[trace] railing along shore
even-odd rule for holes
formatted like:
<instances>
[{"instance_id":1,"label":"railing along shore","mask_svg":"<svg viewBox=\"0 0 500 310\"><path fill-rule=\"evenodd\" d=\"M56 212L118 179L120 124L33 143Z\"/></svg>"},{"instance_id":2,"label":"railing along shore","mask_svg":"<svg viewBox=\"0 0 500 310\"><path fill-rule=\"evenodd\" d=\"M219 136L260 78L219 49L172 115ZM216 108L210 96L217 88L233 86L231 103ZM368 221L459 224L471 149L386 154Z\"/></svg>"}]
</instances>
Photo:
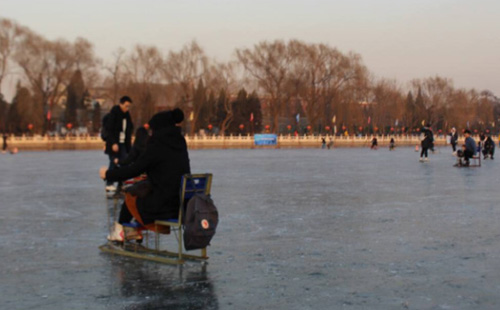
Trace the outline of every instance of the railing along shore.
<instances>
[{"instance_id":1,"label":"railing along shore","mask_svg":"<svg viewBox=\"0 0 500 310\"><path fill-rule=\"evenodd\" d=\"M391 138L394 138L396 146L413 146L420 145L420 137L415 135L386 135L340 136L318 135L302 135L298 136L288 135L277 135L278 144L275 146L266 146L274 148L320 148L324 137L326 144L333 143L333 147L369 147L373 138L377 138L379 147L388 146ZM84 136L8 136L7 143L9 149L16 148L20 150L96 150L104 148L104 143L99 136L94 136L86 135ZM210 135L196 135L194 136L185 136L189 149L195 149L256 148L262 148L254 145L254 137L250 135L222 136ZM446 135L435 136L435 146L446 145ZM459 144L464 139L463 137L459 137ZM478 136L473 137L478 140Z\"/></svg>"}]
</instances>

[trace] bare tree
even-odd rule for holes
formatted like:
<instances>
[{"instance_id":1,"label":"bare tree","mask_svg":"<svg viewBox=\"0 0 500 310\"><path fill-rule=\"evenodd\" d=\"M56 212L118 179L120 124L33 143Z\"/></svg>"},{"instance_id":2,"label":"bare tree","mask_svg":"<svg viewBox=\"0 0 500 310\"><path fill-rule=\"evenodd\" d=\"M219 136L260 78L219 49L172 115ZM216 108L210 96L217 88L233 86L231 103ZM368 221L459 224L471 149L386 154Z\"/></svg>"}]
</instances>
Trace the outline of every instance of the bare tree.
<instances>
[{"instance_id":1,"label":"bare tree","mask_svg":"<svg viewBox=\"0 0 500 310\"><path fill-rule=\"evenodd\" d=\"M179 87L177 98L177 105L184 109L188 107L188 103L192 100L196 83L200 78L203 79L208 66L208 60L202 48L194 40L189 44L184 46L181 51L177 52L170 51L162 67L162 74L164 79L167 83L175 85Z\"/></svg>"},{"instance_id":2,"label":"bare tree","mask_svg":"<svg viewBox=\"0 0 500 310\"><path fill-rule=\"evenodd\" d=\"M132 52L126 58L124 62L125 74L125 79L128 81L127 86L127 92L134 98L135 106L138 108L133 109L132 113L135 119L141 122L145 122L151 118L155 111L155 95L153 91L153 86L159 84L160 73L160 69L163 63L162 56L159 50L153 46L148 46L136 45Z\"/></svg>"},{"instance_id":3,"label":"bare tree","mask_svg":"<svg viewBox=\"0 0 500 310\"><path fill-rule=\"evenodd\" d=\"M113 62L108 64L104 67L107 72L111 75L112 86L110 86L112 91L109 97L113 103L117 103L120 90L123 86L123 82L122 81L125 69L124 70L123 58L126 51L122 48L118 48L113 54Z\"/></svg>"},{"instance_id":4,"label":"bare tree","mask_svg":"<svg viewBox=\"0 0 500 310\"><path fill-rule=\"evenodd\" d=\"M0 18L0 93L2 88L2 83L4 79L9 73L9 66L11 58L18 47L20 39L21 40L26 28L19 25L15 22L8 19Z\"/></svg>"},{"instance_id":5,"label":"bare tree","mask_svg":"<svg viewBox=\"0 0 500 310\"><path fill-rule=\"evenodd\" d=\"M237 75L237 63L234 62L220 63L212 61L205 72L206 88L216 92L223 89L230 93L235 93L238 89L242 87L241 81Z\"/></svg>"},{"instance_id":6,"label":"bare tree","mask_svg":"<svg viewBox=\"0 0 500 310\"><path fill-rule=\"evenodd\" d=\"M334 110L338 112L342 122L353 122L347 115L348 111L347 107L350 105L356 106L358 103L358 99L345 96L352 96L355 92L359 97L359 88L366 85L366 68L361 64L361 60L359 56L355 54L344 55L336 49L323 44L315 45L306 45L298 41L290 41L289 48L293 53L292 67L289 82L296 89L297 93L301 100L303 109L310 124L315 127L319 121L324 125L329 124ZM337 102L337 107L333 106ZM341 102L343 106L338 106Z\"/></svg>"},{"instance_id":7,"label":"bare tree","mask_svg":"<svg viewBox=\"0 0 500 310\"><path fill-rule=\"evenodd\" d=\"M214 117L218 120L219 129L221 134L224 135L226 131L233 119L233 106L226 93L226 91L230 94L235 92L240 85L240 81L236 76L236 63L232 62L224 63L219 63L213 62L208 69L205 75L207 80L207 84L206 88L210 89L210 93L219 93L218 99L216 100L215 105ZM211 100L207 101L211 103Z\"/></svg>"},{"instance_id":8,"label":"bare tree","mask_svg":"<svg viewBox=\"0 0 500 310\"><path fill-rule=\"evenodd\" d=\"M220 121L220 131L221 135L225 135L226 131L234 117L233 108L232 102L228 98L224 89L221 89L219 95L217 102L217 117Z\"/></svg>"},{"instance_id":9,"label":"bare tree","mask_svg":"<svg viewBox=\"0 0 500 310\"><path fill-rule=\"evenodd\" d=\"M371 88L371 97L370 97L372 112L370 116L375 126L381 127L382 132L384 127L395 127L403 124L402 118L403 119L405 107L405 98L400 88L395 80L381 79L373 83L375 84Z\"/></svg>"},{"instance_id":10,"label":"bare tree","mask_svg":"<svg viewBox=\"0 0 500 310\"><path fill-rule=\"evenodd\" d=\"M256 79L259 86L267 96L267 108L272 119L272 132L277 132L279 127L279 117L289 101L292 93L286 88L289 69L292 58L286 44L282 41L277 40L271 43L267 42L262 42L254 46L253 50L247 49L236 50L238 60L251 75Z\"/></svg>"},{"instance_id":11,"label":"bare tree","mask_svg":"<svg viewBox=\"0 0 500 310\"><path fill-rule=\"evenodd\" d=\"M452 104L451 97L454 91L452 81L448 79L437 76L428 78L422 80L418 79L413 80L411 83L414 90L420 90L423 100L424 114L419 116L423 119L423 121L431 123L434 127L442 125L443 119L442 117L446 109L449 109Z\"/></svg>"},{"instance_id":12,"label":"bare tree","mask_svg":"<svg viewBox=\"0 0 500 310\"><path fill-rule=\"evenodd\" d=\"M74 44L68 42L64 40L49 41L38 35L32 32L28 32L24 37L19 48L16 52L15 57L16 62L20 66L34 93L35 98L44 108L44 110L47 114L49 120L53 105L58 104L62 95L66 93L66 88L73 73L77 67L84 68L88 68L93 60L92 44L86 44L84 39L77 39Z\"/></svg>"}]
</instances>

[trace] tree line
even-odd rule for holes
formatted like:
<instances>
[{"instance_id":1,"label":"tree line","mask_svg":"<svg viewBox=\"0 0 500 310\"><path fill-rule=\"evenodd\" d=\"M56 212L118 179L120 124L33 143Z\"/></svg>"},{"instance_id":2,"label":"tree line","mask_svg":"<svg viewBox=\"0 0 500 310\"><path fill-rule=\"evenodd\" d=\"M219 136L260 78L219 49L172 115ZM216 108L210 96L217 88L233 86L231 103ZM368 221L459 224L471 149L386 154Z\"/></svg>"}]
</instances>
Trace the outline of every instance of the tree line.
<instances>
[{"instance_id":1,"label":"tree line","mask_svg":"<svg viewBox=\"0 0 500 310\"><path fill-rule=\"evenodd\" d=\"M69 124L75 127L86 127L91 132L98 132L101 124L103 102L116 103L122 95L129 95L135 101L131 114L137 124L146 123L157 110L178 107L186 112L185 131L192 135L201 131L222 134L244 134L264 131L278 133L375 133L413 133L424 123L430 123L434 130L446 131L452 127L496 131L500 115L500 100L488 90L456 89L451 79L437 76L413 80L405 86L396 81L375 77L363 63L361 56L353 52L345 53L325 44L313 44L295 40L263 41L250 48L235 49L235 58L223 63L210 58L194 40L177 51L162 52L157 46L136 45L128 51L119 47L106 62L95 54L93 44L84 38L78 38L72 42L63 39L49 40L30 29L6 18L0 18L0 90L7 77L18 80L15 97L8 103L0 93L0 131L17 133L31 132L43 134Z\"/></svg>"}]
</instances>

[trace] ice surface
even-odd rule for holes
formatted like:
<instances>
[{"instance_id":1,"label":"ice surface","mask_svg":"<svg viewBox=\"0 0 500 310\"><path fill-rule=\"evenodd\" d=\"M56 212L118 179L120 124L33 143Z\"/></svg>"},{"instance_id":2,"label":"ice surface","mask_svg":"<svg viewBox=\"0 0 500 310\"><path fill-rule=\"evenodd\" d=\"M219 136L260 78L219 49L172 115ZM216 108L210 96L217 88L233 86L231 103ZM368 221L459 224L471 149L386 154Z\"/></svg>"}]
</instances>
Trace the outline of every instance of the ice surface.
<instances>
[{"instance_id":1,"label":"ice surface","mask_svg":"<svg viewBox=\"0 0 500 310\"><path fill-rule=\"evenodd\" d=\"M98 177L98 167L108 163L102 152L28 152L0 156L0 292L1 308L10 309L489 309L500 308L500 232L499 189L500 169L496 160L483 161L481 168L454 168L450 149L442 147L425 163L420 163L413 148L398 148L394 151L351 148L327 150L313 149L190 150L192 171L214 173L212 193L220 214L219 228L208 251L210 258L206 270L197 264L187 264L183 268L108 255L97 250L107 235L106 209L111 201L105 199L102 181Z\"/></svg>"}]
</instances>

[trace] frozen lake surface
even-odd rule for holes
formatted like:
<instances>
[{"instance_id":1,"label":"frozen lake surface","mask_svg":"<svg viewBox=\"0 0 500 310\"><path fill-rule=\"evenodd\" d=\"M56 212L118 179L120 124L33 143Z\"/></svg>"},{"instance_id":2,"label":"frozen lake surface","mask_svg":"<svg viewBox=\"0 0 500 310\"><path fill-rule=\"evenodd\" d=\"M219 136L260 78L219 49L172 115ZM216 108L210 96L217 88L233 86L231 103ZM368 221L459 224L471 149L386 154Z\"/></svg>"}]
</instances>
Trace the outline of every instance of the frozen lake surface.
<instances>
[{"instance_id":1,"label":"frozen lake surface","mask_svg":"<svg viewBox=\"0 0 500 310\"><path fill-rule=\"evenodd\" d=\"M481 168L454 168L450 149L442 147L425 163L418 162L418 154L411 148L399 148L392 152L385 148L374 151L356 148L337 149L190 150L192 171L214 173L212 194L220 214L219 228L208 250L210 258L205 270L193 262L179 267L113 256L99 251L98 246L104 243L107 232L106 205L103 183L98 176L98 167L108 163L102 152L23 152L16 155L0 155L0 309L360 309L500 309L500 167L496 160L483 161Z\"/></svg>"}]
</instances>

